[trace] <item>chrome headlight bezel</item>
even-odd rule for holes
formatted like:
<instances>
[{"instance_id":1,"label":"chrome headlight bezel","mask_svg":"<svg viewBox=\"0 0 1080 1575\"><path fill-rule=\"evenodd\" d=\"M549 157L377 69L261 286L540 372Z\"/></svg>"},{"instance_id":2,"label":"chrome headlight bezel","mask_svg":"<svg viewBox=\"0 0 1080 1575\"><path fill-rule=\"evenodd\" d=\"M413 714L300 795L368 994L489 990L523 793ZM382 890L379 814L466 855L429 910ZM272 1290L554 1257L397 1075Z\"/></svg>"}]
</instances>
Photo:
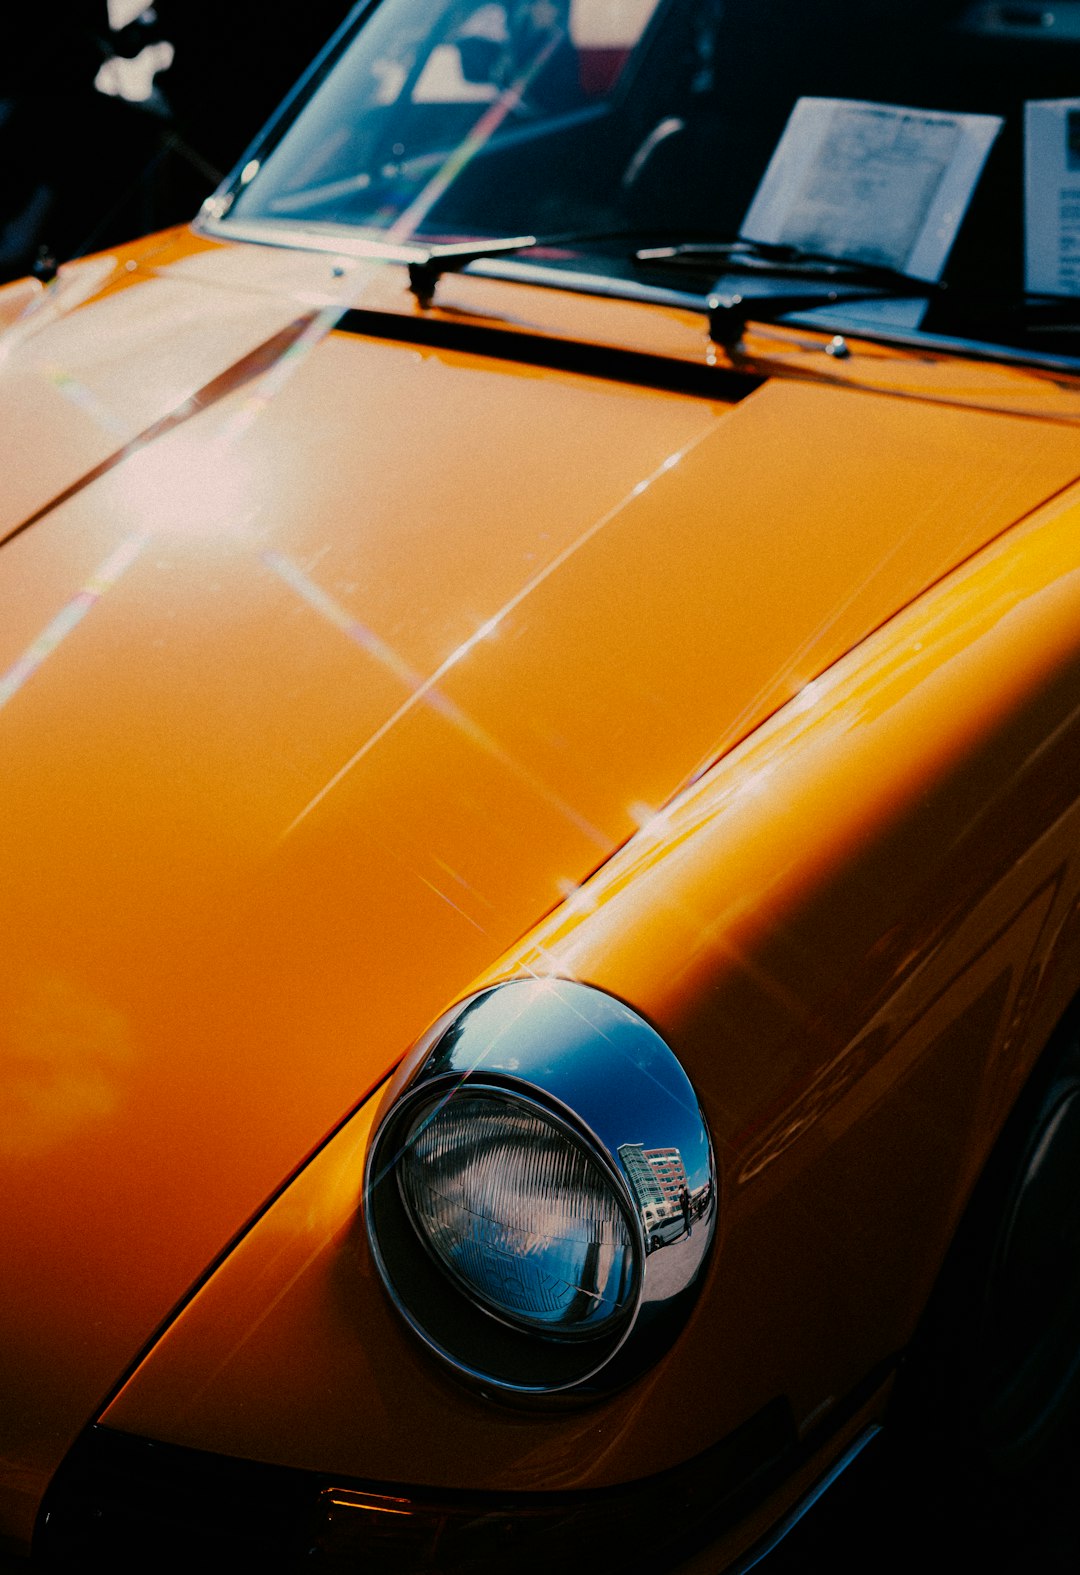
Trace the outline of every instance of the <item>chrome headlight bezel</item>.
<instances>
[{"instance_id":1,"label":"chrome headlight bezel","mask_svg":"<svg viewBox=\"0 0 1080 1575\"><path fill-rule=\"evenodd\" d=\"M674 1053L644 1019L611 995L577 981L514 979L470 997L439 1021L408 1058L391 1085L368 1155L364 1192L368 1241L382 1281L405 1321L433 1351L463 1377L507 1394L595 1393L624 1381L659 1354L680 1324L700 1284L716 1224L717 1186L711 1140L695 1094ZM398 1170L410 1134L452 1107L455 1100L499 1100L533 1114L579 1154L608 1190L626 1227L632 1263L619 1304L591 1330L530 1328L489 1304L446 1265L409 1208Z\"/></svg>"}]
</instances>

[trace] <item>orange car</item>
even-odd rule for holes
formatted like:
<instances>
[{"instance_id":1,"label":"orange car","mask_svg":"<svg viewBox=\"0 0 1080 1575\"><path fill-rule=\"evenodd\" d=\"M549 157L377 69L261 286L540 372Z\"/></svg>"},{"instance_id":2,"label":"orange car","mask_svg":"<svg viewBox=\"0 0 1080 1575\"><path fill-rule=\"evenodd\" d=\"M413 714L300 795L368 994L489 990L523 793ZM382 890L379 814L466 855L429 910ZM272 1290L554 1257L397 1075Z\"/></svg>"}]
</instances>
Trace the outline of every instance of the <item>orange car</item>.
<instances>
[{"instance_id":1,"label":"orange car","mask_svg":"<svg viewBox=\"0 0 1080 1575\"><path fill-rule=\"evenodd\" d=\"M1080 1045L1080 368L1067 201L1080 151L1080 5L923 7L908 0L386 0L358 9L196 224L0 291L0 711L2 1218L0 1544L14 1565L207 1559L241 1567L389 1571L749 1569L931 1375L972 1458L1013 1480L1046 1462L1076 1397L1080 1338Z\"/></svg>"}]
</instances>

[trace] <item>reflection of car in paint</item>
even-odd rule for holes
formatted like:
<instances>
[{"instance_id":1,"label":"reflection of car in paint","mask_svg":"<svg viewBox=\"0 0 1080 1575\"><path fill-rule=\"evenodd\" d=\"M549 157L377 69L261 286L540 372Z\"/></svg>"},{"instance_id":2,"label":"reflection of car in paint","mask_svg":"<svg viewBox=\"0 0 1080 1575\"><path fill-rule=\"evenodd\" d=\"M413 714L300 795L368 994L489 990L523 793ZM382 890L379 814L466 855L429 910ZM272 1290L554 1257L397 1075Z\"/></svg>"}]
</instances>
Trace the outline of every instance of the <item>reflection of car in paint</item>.
<instances>
[{"instance_id":1,"label":"reflection of car in paint","mask_svg":"<svg viewBox=\"0 0 1080 1575\"><path fill-rule=\"evenodd\" d=\"M969 1463L1015 1481L1046 1461L1073 1409L1080 1286L1075 1258L1080 958L1080 610L1076 298L1020 299L1022 98L1061 99L1080 36L1016 33L1000 8L580 0L522 5L390 0L360 10L195 225L1 291L0 816L4 886L0 1527L5 1553L69 1566L183 1555L275 1566L414 1571L745 1567L883 1427L916 1410L920 1370L953 1406ZM954 179L953 150L976 124L985 163L944 279L903 278L902 258L809 255L791 240L716 237L747 210L796 102L835 103L847 142L814 178L851 170L853 134L893 205Z\"/></svg>"}]
</instances>

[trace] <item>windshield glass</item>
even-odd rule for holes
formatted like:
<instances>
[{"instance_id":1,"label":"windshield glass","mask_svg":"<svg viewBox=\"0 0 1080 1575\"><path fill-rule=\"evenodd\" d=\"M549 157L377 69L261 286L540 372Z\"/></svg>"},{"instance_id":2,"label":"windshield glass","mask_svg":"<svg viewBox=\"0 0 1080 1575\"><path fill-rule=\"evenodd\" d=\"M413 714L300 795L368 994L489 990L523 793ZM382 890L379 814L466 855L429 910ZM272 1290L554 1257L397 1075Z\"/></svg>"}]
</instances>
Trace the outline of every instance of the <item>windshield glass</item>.
<instances>
[{"instance_id":1,"label":"windshield glass","mask_svg":"<svg viewBox=\"0 0 1080 1575\"><path fill-rule=\"evenodd\" d=\"M530 265L707 294L730 274L742 293L810 297L807 251L947 283L944 291L848 311L858 325L888 324L1072 357L1080 347L1080 137L1080 1L950 4L948 0L383 0L364 8L235 181L207 210L230 227L332 248L345 234L427 246L530 234L565 244L523 257ZM738 236L760 243L754 256L681 245ZM855 298L857 280L835 285Z\"/></svg>"}]
</instances>

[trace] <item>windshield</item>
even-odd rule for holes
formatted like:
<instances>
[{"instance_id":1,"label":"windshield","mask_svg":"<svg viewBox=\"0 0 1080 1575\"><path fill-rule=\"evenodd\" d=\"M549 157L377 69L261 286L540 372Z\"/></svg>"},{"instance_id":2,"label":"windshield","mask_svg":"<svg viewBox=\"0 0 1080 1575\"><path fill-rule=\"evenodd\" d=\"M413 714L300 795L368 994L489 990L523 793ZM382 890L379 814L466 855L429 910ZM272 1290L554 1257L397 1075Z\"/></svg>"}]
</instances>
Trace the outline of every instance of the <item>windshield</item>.
<instances>
[{"instance_id":1,"label":"windshield","mask_svg":"<svg viewBox=\"0 0 1080 1575\"><path fill-rule=\"evenodd\" d=\"M945 0L385 0L357 8L353 21L234 181L207 209L223 229L331 248L348 236L427 246L527 235L562 243L522 256L529 265L653 288L664 283L706 296L731 277L742 295L790 294L811 305L804 253L825 254L947 285L924 297L863 304L833 309L863 327L905 327L1072 357L1080 341L1080 1L950 4ZM785 270L769 255L723 254L699 243L740 236L786 253Z\"/></svg>"}]
</instances>

